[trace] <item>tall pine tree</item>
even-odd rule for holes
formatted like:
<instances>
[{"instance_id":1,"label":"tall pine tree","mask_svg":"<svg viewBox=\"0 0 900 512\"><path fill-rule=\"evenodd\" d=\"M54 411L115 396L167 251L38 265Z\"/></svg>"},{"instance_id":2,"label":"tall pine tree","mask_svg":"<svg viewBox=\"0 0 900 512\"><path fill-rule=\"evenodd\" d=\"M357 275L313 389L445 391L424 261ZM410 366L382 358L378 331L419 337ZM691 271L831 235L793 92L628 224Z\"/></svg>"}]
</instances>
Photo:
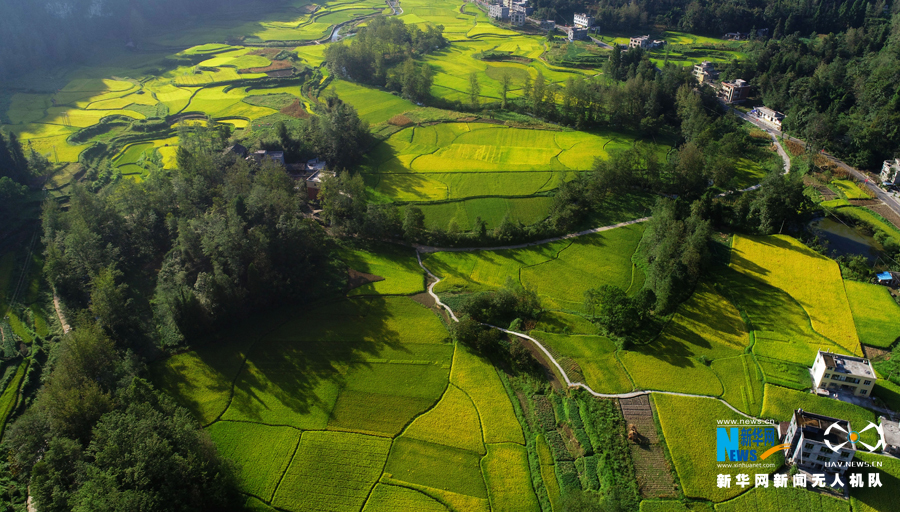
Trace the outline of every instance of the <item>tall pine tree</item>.
<instances>
[{"instance_id":1,"label":"tall pine tree","mask_svg":"<svg viewBox=\"0 0 900 512\"><path fill-rule=\"evenodd\" d=\"M29 174L28 167L28 162L24 154L23 149L15 133L10 133L6 145L13 164L15 174L12 178L21 183L25 182Z\"/></svg>"},{"instance_id":2,"label":"tall pine tree","mask_svg":"<svg viewBox=\"0 0 900 512\"><path fill-rule=\"evenodd\" d=\"M6 139L3 136L2 132L0 132L0 177L8 177L18 182L18 180L16 167L8 148Z\"/></svg>"}]
</instances>

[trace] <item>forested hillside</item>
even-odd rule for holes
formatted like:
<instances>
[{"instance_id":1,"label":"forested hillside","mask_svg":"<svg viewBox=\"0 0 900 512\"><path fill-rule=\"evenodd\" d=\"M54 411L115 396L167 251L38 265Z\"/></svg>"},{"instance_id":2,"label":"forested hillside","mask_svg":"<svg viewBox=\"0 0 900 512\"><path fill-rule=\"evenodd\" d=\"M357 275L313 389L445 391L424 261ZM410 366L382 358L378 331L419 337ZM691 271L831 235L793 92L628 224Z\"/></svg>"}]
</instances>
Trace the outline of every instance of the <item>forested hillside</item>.
<instances>
[{"instance_id":1,"label":"forested hillside","mask_svg":"<svg viewBox=\"0 0 900 512\"><path fill-rule=\"evenodd\" d=\"M191 21L198 21L239 6L264 8L268 4L281 4L285 0L253 0L249 2L238 0L71 0L60 1L40 0L9 0L0 3L0 76L7 76L37 68L49 68L55 65L81 61L96 50L99 43L109 44L113 41L121 46L161 30L171 29Z\"/></svg>"}]
</instances>

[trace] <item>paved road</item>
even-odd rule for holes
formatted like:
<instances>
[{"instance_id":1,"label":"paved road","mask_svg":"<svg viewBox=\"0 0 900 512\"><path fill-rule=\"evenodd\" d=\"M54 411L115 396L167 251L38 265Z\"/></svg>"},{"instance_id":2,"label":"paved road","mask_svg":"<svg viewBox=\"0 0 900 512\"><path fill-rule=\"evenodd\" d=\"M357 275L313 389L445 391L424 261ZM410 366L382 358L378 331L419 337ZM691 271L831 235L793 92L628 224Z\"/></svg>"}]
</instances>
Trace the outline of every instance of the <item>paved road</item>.
<instances>
[{"instance_id":1,"label":"paved road","mask_svg":"<svg viewBox=\"0 0 900 512\"><path fill-rule=\"evenodd\" d=\"M900 216L900 201L895 194L886 192L878 186L879 181L878 176L871 176L850 166L832 155L825 153L820 153L842 169L848 172L856 178L875 194L875 196ZM744 120L768 132L773 138L780 137L786 140L797 143L806 148L805 141L789 136L785 136L782 132L767 124L755 117L731 108L733 113ZM779 153L783 153L783 149L778 145L780 150ZM783 158L787 158L787 154L783 154Z\"/></svg>"}]
</instances>

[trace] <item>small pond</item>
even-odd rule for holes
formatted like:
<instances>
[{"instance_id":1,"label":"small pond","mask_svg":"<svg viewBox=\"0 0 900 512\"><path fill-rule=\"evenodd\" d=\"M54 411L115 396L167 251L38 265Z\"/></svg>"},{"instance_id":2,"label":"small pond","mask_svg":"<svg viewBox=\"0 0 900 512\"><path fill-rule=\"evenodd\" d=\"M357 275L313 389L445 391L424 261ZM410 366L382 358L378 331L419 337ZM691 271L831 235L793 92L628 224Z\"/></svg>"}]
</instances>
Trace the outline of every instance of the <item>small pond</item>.
<instances>
[{"instance_id":1,"label":"small pond","mask_svg":"<svg viewBox=\"0 0 900 512\"><path fill-rule=\"evenodd\" d=\"M870 235L866 235L856 228L846 225L839 221L829 217L815 219L809 224L809 228L823 240L828 242L828 252L834 256L843 255L854 255L859 254L865 256L871 263L875 262L882 253L884 247Z\"/></svg>"}]
</instances>

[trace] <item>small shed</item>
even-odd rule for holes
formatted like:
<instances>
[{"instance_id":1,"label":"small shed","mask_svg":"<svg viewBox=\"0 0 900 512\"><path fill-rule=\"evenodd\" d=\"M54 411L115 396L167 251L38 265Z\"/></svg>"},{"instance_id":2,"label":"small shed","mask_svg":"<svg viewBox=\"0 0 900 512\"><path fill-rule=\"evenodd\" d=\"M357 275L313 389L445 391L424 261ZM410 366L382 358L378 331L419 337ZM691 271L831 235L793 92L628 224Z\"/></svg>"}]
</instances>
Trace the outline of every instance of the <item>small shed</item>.
<instances>
[{"instance_id":1,"label":"small shed","mask_svg":"<svg viewBox=\"0 0 900 512\"><path fill-rule=\"evenodd\" d=\"M890 272L885 271L877 274L876 277L878 284L889 286L895 284L896 282L894 275Z\"/></svg>"}]
</instances>

